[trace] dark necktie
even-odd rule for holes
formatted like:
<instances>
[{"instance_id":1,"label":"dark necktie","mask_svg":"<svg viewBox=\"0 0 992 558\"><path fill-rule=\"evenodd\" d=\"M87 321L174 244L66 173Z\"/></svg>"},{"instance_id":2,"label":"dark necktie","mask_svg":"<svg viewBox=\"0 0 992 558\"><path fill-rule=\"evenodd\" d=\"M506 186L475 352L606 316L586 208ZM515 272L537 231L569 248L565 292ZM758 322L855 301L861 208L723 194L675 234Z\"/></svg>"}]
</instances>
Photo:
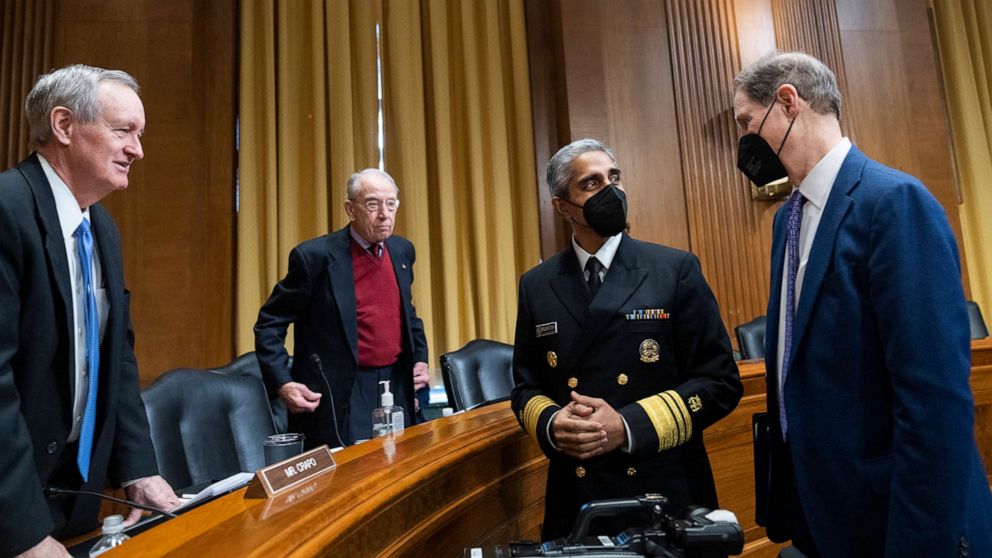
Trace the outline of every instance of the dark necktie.
<instances>
[{"instance_id":1,"label":"dark necktie","mask_svg":"<svg viewBox=\"0 0 992 558\"><path fill-rule=\"evenodd\" d=\"M586 263L585 269L589 274L587 280L587 284L589 288L592 298L594 298L602 284L600 273L603 268L602 264L594 257L590 257Z\"/></svg>"},{"instance_id":2,"label":"dark necktie","mask_svg":"<svg viewBox=\"0 0 992 558\"><path fill-rule=\"evenodd\" d=\"M789 369L789 363L793 340L793 326L796 304L796 282L800 259L800 249L799 244L802 219L802 209L806 199L797 188L790 197L787 227L787 273L784 347L782 367L782 380L778 400L783 441L787 433L787 420L785 411L784 394L785 383Z\"/></svg>"},{"instance_id":3,"label":"dark necktie","mask_svg":"<svg viewBox=\"0 0 992 558\"><path fill-rule=\"evenodd\" d=\"M368 250L371 255L376 259L381 259L382 253L382 243L374 243L369 246Z\"/></svg>"},{"instance_id":4,"label":"dark necktie","mask_svg":"<svg viewBox=\"0 0 992 558\"><path fill-rule=\"evenodd\" d=\"M84 218L75 232L77 253L79 258L83 281L86 336L86 367L88 371L88 387L85 406L78 443L77 464L84 482L88 480L88 475L94 435L98 386L99 364L99 321L91 265L93 253L93 241L88 220Z\"/></svg>"}]
</instances>

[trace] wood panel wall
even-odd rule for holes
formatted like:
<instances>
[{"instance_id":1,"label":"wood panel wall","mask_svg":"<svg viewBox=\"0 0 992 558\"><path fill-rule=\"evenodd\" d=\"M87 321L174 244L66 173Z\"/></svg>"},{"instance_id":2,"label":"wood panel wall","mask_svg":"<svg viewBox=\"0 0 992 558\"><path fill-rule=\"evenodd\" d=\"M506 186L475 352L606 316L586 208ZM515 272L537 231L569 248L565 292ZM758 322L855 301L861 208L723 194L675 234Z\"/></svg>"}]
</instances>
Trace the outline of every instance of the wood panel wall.
<instances>
[{"instance_id":1,"label":"wood panel wall","mask_svg":"<svg viewBox=\"0 0 992 558\"><path fill-rule=\"evenodd\" d=\"M960 243L958 199L948 128L925 0L620 0L608 3L586 0L528 1L528 38L541 51L532 53L532 87L535 109L555 114L554 126L536 120L537 163L542 170L555 146L590 135L604 140L616 150L631 200L631 233L639 238L693 251L699 256L705 274L717 298L728 330L765 312L769 287L771 221L779 203L751 201L747 182L736 169L736 135L732 114L732 78L742 67L772 49L806 51L824 60L836 72L844 99L841 127L867 155L921 178L943 205ZM568 233L541 236L544 258L563 248ZM542 206L542 232L552 229L557 219L547 206Z\"/></svg>"},{"instance_id":2,"label":"wood panel wall","mask_svg":"<svg viewBox=\"0 0 992 558\"><path fill-rule=\"evenodd\" d=\"M231 0L58 0L54 67L79 63L126 70L136 77L141 87L147 122L143 143L145 158L132 168L129 189L106 197L104 202L119 224L122 236L126 279L132 294L131 313L136 336L136 353L144 386L167 369L186 366L207 367L227 363L233 356L233 279L235 176L236 47L237 1Z\"/></svg>"},{"instance_id":3,"label":"wood panel wall","mask_svg":"<svg viewBox=\"0 0 992 558\"><path fill-rule=\"evenodd\" d=\"M24 100L38 75L50 68L53 51L53 33L56 0L0 0L0 169L6 169L14 166L28 155L29 129L24 113Z\"/></svg>"}]
</instances>

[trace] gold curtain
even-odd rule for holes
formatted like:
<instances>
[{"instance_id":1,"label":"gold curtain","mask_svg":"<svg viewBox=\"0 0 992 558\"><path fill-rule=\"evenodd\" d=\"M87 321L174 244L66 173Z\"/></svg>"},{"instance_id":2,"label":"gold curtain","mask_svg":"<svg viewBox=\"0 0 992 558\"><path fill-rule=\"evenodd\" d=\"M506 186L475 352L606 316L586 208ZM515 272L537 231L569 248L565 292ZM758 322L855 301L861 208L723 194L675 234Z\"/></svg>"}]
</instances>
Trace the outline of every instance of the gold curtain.
<instances>
[{"instance_id":1,"label":"gold curtain","mask_svg":"<svg viewBox=\"0 0 992 558\"><path fill-rule=\"evenodd\" d=\"M955 156L963 201L960 212L965 256L968 264L972 296L983 310L987 320L992 310L992 217L992 147L992 4L987 0L931 0L937 31L940 56L949 108Z\"/></svg>"},{"instance_id":2,"label":"gold curtain","mask_svg":"<svg viewBox=\"0 0 992 558\"><path fill-rule=\"evenodd\" d=\"M512 343L516 312L518 275L539 262L538 193L536 185L523 0L478 1L468 0L383 0L384 107L386 139L385 154L386 167L404 187L404 214L397 228L418 246L417 280L413 294L428 327L432 359L479 337Z\"/></svg>"},{"instance_id":3,"label":"gold curtain","mask_svg":"<svg viewBox=\"0 0 992 558\"><path fill-rule=\"evenodd\" d=\"M5 169L12 167L28 154L29 129L23 110L24 99L37 77L50 69L54 44L55 0L0 0L0 159L0 168Z\"/></svg>"},{"instance_id":4,"label":"gold curtain","mask_svg":"<svg viewBox=\"0 0 992 558\"><path fill-rule=\"evenodd\" d=\"M341 227L348 222L343 207L347 177L357 169L377 166L376 25L377 3L365 0L293 1L249 0L242 3L240 103L239 198L237 221L237 345L239 353L254 349L253 327L259 308L277 281L286 274L289 250L302 241Z\"/></svg>"},{"instance_id":5,"label":"gold curtain","mask_svg":"<svg viewBox=\"0 0 992 558\"><path fill-rule=\"evenodd\" d=\"M238 351L253 348L252 324L272 287L284 274L289 250L300 241L343 226L344 183L352 171L377 165L376 120L377 116L375 22L381 23L385 167L400 186L402 203L395 231L415 242L418 257L413 297L426 328L431 360L479 336L512 342L516 308L516 280L522 272L539 261L539 238L523 1L335 0L277 3L255 0L242 5L240 200L238 219Z\"/></svg>"}]
</instances>

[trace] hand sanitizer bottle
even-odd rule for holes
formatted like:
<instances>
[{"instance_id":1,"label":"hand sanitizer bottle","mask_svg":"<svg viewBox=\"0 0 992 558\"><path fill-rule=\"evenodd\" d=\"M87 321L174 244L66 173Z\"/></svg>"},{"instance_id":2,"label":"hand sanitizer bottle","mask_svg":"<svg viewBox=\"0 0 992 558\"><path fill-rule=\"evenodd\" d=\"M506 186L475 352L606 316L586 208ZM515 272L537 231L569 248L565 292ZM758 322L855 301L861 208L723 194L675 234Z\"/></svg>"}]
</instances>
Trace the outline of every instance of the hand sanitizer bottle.
<instances>
[{"instance_id":1,"label":"hand sanitizer bottle","mask_svg":"<svg viewBox=\"0 0 992 558\"><path fill-rule=\"evenodd\" d=\"M402 407L394 405L394 398L389 389L389 381L382 381L378 383L386 385L380 399L381 406L373 410L372 423L373 437L387 436L392 433L399 433L403 431L405 426L404 419L404 413Z\"/></svg>"},{"instance_id":2,"label":"hand sanitizer bottle","mask_svg":"<svg viewBox=\"0 0 992 558\"><path fill-rule=\"evenodd\" d=\"M112 515L104 518L102 529L103 537L89 550L89 557L92 558L104 553L112 548L123 544L127 540L131 538L123 532L123 517L120 515Z\"/></svg>"}]
</instances>

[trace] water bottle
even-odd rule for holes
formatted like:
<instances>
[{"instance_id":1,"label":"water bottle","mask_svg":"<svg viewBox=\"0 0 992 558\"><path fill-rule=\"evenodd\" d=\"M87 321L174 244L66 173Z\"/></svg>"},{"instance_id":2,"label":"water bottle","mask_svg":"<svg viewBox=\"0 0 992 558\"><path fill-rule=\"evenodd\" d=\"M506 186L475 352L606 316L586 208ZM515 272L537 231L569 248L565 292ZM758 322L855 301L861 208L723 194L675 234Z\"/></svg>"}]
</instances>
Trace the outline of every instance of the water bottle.
<instances>
[{"instance_id":1,"label":"water bottle","mask_svg":"<svg viewBox=\"0 0 992 558\"><path fill-rule=\"evenodd\" d=\"M92 558L104 553L112 548L123 544L127 540L131 538L124 533L123 518L121 515L112 515L104 518L102 529L103 536L99 540L89 551L89 557Z\"/></svg>"}]
</instances>

